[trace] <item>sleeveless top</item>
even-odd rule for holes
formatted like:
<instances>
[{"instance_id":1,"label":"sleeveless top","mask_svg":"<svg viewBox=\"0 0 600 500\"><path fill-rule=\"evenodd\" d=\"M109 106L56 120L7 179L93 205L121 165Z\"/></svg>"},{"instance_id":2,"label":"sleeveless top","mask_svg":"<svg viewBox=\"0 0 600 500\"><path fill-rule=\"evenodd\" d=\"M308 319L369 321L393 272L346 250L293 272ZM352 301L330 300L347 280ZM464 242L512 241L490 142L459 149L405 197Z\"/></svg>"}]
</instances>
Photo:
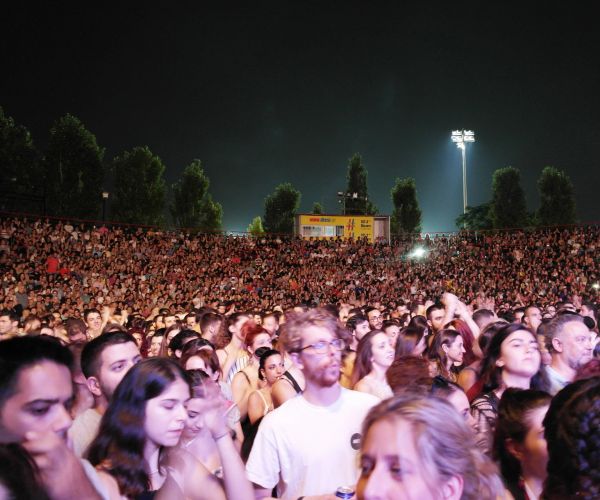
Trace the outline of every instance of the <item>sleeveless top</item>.
<instances>
[{"instance_id":1,"label":"sleeveless top","mask_svg":"<svg viewBox=\"0 0 600 500\"><path fill-rule=\"evenodd\" d=\"M283 373L284 377L286 377L293 387L297 394L301 394L302 390L298 383L293 376L289 371L287 371Z\"/></svg>"}]
</instances>

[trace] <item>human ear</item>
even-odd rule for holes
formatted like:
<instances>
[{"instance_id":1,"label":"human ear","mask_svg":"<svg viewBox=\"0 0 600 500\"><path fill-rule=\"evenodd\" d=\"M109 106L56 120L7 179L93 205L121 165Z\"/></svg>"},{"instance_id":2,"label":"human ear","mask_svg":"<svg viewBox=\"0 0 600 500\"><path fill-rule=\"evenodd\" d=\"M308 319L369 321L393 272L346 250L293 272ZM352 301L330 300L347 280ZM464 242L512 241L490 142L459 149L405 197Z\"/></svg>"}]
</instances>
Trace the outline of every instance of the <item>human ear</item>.
<instances>
[{"instance_id":1,"label":"human ear","mask_svg":"<svg viewBox=\"0 0 600 500\"><path fill-rule=\"evenodd\" d=\"M464 479L460 476L452 476L442 487L442 498L445 500L461 500L464 487Z\"/></svg>"},{"instance_id":2,"label":"human ear","mask_svg":"<svg viewBox=\"0 0 600 500\"><path fill-rule=\"evenodd\" d=\"M562 352L562 344L561 340L555 337L555 338L552 339L552 346L556 352Z\"/></svg>"},{"instance_id":3,"label":"human ear","mask_svg":"<svg viewBox=\"0 0 600 500\"><path fill-rule=\"evenodd\" d=\"M99 380L96 377L92 376L88 378L87 377L86 381L88 388L93 395L97 397L98 397L102 396L102 392Z\"/></svg>"},{"instance_id":4,"label":"human ear","mask_svg":"<svg viewBox=\"0 0 600 500\"><path fill-rule=\"evenodd\" d=\"M505 440L505 447L508 452L514 457L518 460L521 461L524 455L522 449L521 443L516 442L512 439L509 438Z\"/></svg>"},{"instance_id":5,"label":"human ear","mask_svg":"<svg viewBox=\"0 0 600 500\"><path fill-rule=\"evenodd\" d=\"M501 358L495 361L497 362L495 363L497 367L502 367L506 364L505 363Z\"/></svg>"}]
</instances>

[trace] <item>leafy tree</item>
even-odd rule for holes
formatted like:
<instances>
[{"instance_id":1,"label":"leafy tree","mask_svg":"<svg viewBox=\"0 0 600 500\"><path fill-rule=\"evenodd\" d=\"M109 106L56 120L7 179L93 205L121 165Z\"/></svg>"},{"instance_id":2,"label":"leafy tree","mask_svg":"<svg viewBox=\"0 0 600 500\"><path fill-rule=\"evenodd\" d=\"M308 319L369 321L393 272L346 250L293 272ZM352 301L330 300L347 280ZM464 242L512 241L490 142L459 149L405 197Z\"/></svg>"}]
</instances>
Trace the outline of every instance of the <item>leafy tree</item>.
<instances>
[{"instance_id":1,"label":"leafy tree","mask_svg":"<svg viewBox=\"0 0 600 500\"><path fill-rule=\"evenodd\" d=\"M283 183L278 185L273 193L265 198L264 207L265 211L264 216L264 227L267 232L274 233L285 233L292 234L294 226L294 218L300 205L301 193L297 190L289 183Z\"/></svg>"},{"instance_id":2,"label":"leafy tree","mask_svg":"<svg viewBox=\"0 0 600 500\"><path fill-rule=\"evenodd\" d=\"M524 192L520 184L520 173L518 169L511 166L499 169L494 172L492 186L493 194L491 204L490 214L494 228L505 228L524 227L529 223Z\"/></svg>"},{"instance_id":3,"label":"leafy tree","mask_svg":"<svg viewBox=\"0 0 600 500\"><path fill-rule=\"evenodd\" d=\"M377 207L368 199L367 178L367 171L362 161L361 155L357 153L350 157L347 174L347 184L345 204L344 206L345 214L352 215L359 215L364 214L373 215L377 213Z\"/></svg>"},{"instance_id":4,"label":"leafy tree","mask_svg":"<svg viewBox=\"0 0 600 500\"><path fill-rule=\"evenodd\" d=\"M213 232L222 230L222 208L220 204L213 201L208 191L210 182L204 171L200 160L195 160L186 167L181 178L172 186L173 196L173 202L170 207L170 211L175 223L181 227L190 228L196 228L203 232Z\"/></svg>"},{"instance_id":5,"label":"leafy tree","mask_svg":"<svg viewBox=\"0 0 600 500\"><path fill-rule=\"evenodd\" d=\"M0 109L0 160L1 184L15 193L30 194L34 193L43 186L38 153L34 146L30 133L26 127L16 124L12 118L5 115L1 106Z\"/></svg>"},{"instance_id":6,"label":"leafy tree","mask_svg":"<svg viewBox=\"0 0 600 500\"><path fill-rule=\"evenodd\" d=\"M491 202L487 202L480 205L474 206L466 206L466 214L461 214L457 217L456 222L457 227L461 228L465 228L469 230L488 230L493 228L493 224L490 212L491 206Z\"/></svg>"},{"instance_id":7,"label":"leafy tree","mask_svg":"<svg viewBox=\"0 0 600 500\"><path fill-rule=\"evenodd\" d=\"M540 207L537 214L538 223L543 226L553 225L572 224L576 222L576 207L573 184L568 176L563 172L551 166L545 166L537 183L540 196Z\"/></svg>"},{"instance_id":8,"label":"leafy tree","mask_svg":"<svg viewBox=\"0 0 600 500\"><path fill-rule=\"evenodd\" d=\"M322 204L318 202L315 202L313 203L312 214L319 215L324 213L324 210Z\"/></svg>"},{"instance_id":9,"label":"leafy tree","mask_svg":"<svg viewBox=\"0 0 600 500\"><path fill-rule=\"evenodd\" d=\"M263 227L262 220L260 216L256 216L252 221L248 227L247 230L248 233L253 236L259 236L264 234L265 232Z\"/></svg>"},{"instance_id":10,"label":"leafy tree","mask_svg":"<svg viewBox=\"0 0 600 500\"><path fill-rule=\"evenodd\" d=\"M80 120L74 116L67 114L56 121L50 129L50 137L43 164L48 208L50 212L55 215L89 218L97 217L101 206L101 194L104 178L104 149L99 147L93 134L87 130Z\"/></svg>"},{"instance_id":11,"label":"leafy tree","mask_svg":"<svg viewBox=\"0 0 600 500\"><path fill-rule=\"evenodd\" d=\"M421 231L421 211L417 200L416 191L416 184L414 178L401 179L397 178L396 183L391 190L391 196L394 207L391 220L391 231L395 234L402 232L413 233Z\"/></svg>"},{"instance_id":12,"label":"leafy tree","mask_svg":"<svg viewBox=\"0 0 600 500\"><path fill-rule=\"evenodd\" d=\"M137 147L124 152L113 160L112 167L114 174L114 194L112 206L112 214L115 219L125 222L137 224L158 225L164 222L163 210L164 208L165 188L164 173L165 167L160 158L152 153L148 147Z\"/></svg>"}]
</instances>

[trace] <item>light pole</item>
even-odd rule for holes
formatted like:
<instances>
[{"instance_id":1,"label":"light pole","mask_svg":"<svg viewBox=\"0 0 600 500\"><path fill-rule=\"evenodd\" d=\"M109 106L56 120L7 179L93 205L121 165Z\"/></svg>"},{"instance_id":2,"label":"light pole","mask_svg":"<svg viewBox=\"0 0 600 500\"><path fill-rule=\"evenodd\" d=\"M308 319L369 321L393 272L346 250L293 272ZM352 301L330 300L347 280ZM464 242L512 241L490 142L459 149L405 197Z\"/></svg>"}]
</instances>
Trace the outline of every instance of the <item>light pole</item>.
<instances>
[{"instance_id":1,"label":"light pole","mask_svg":"<svg viewBox=\"0 0 600 500\"><path fill-rule=\"evenodd\" d=\"M466 142L475 142L474 131L470 130L453 130L451 137L452 140L462 152L462 165L463 187L463 214L467 213L466 212L467 202L467 191L466 168Z\"/></svg>"},{"instance_id":2,"label":"light pole","mask_svg":"<svg viewBox=\"0 0 600 500\"><path fill-rule=\"evenodd\" d=\"M102 220L103 224L105 222L106 212L106 204L109 197L109 192L105 191L103 191L102 194Z\"/></svg>"}]
</instances>

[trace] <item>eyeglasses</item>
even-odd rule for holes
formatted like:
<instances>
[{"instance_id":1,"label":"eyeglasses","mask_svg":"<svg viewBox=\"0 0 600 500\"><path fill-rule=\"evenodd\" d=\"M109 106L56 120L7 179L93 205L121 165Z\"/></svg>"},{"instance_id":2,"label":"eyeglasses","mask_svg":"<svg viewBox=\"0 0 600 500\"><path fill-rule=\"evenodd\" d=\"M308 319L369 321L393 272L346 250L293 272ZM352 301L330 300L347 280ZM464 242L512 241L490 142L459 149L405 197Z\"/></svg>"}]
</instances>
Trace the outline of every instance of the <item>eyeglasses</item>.
<instances>
[{"instance_id":1,"label":"eyeglasses","mask_svg":"<svg viewBox=\"0 0 600 500\"><path fill-rule=\"evenodd\" d=\"M336 338L329 342L327 341L319 341L313 344L308 345L300 349L301 352L307 349L312 348L316 354L326 354L329 350L331 345L337 352L343 350L346 344L342 339Z\"/></svg>"}]
</instances>

